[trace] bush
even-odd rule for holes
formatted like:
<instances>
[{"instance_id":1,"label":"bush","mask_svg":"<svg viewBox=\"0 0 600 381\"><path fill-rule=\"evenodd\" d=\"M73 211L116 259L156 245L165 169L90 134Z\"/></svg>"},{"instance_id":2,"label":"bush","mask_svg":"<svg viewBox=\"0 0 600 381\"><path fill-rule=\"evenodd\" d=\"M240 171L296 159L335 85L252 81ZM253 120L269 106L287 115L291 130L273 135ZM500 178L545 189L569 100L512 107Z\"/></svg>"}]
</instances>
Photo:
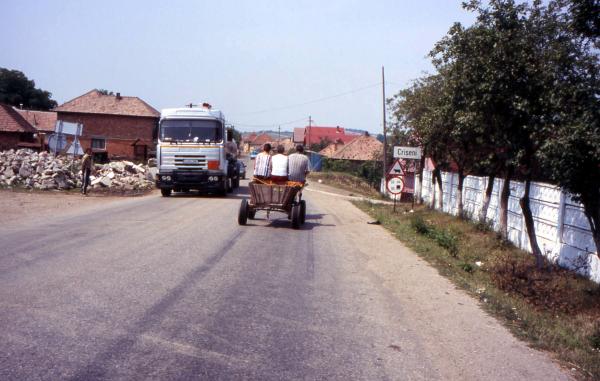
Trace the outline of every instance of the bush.
<instances>
[{"instance_id":1,"label":"bush","mask_svg":"<svg viewBox=\"0 0 600 381\"><path fill-rule=\"evenodd\" d=\"M430 229L426 222L425 222L421 216L415 216L411 221L411 225L415 230L418 233L423 235L427 235L430 233Z\"/></svg>"},{"instance_id":2,"label":"bush","mask_svg":"<svg viewBox=\"0 0 600 381\"><path fill-rule=\"evenodd\" d=\"M451 256L457 258L459 249L458 246L458 237L454 234L448 231L442 229L438 229L426 223L421 216L414 216L411 221L411 225L418 233L426 236L434 240L441 247L447 250Z\"/></svg>"},{"instance_id":3,"label":"bush","mask_svg":"<svg viewBox=\"0 0 600 381\"><path fill-rule=\"evenodd\" d=\"M340 160L336 160L327 158L323 158L322 163L322 167L323 171L348 173L348 174L359 177L367 181L371 187L378 189L380 180L382 175L382 163L378 161L362 161Z\"/></svg>"}]
</instances>

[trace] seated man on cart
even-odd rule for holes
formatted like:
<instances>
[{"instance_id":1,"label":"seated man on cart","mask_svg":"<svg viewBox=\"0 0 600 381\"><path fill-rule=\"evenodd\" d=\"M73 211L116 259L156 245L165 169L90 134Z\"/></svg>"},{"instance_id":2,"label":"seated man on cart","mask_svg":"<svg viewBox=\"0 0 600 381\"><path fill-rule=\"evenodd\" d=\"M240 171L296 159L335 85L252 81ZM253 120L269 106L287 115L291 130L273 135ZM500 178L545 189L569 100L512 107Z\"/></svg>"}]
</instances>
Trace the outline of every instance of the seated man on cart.
<instances>
[{"instance_id":1,"label":"seated man on cart","mask_svg":"<svg viewBox=\"0 0 600 381\"><path fill-rule=\"evenodd\" d=\"M283 145L278 145L276 149L276 154L272 156L272 167L270 179L276 184L281 185L285 185L288 180L288 156L284 155L285 149Z\"/></svg>"},{"instance_id":2,"label":"seated man on cart","mask_svg":"<svg viewBox=\"0 0 600 381\"><path fill-rule=\"evenodd\" d=\"M306 177L309 173L309 161L308 157L304 153L304 147L301 145L296 145L296 152L288 156L288 180L305 184L306 180Z\"/></svg>"},{"instance_id":3,"label":"seated man on cart","mask_svg":"<svg viewBox=\"0 0 600 381\"><path fill-rule=\"evenodd\" d=\"M271 145L267 142L263 147L263 151L256 156L254 166L254 178L260 180L266 180L270 177L271 173L272 165L270 152L271 150Z\"/></svg>"}]
</instances>

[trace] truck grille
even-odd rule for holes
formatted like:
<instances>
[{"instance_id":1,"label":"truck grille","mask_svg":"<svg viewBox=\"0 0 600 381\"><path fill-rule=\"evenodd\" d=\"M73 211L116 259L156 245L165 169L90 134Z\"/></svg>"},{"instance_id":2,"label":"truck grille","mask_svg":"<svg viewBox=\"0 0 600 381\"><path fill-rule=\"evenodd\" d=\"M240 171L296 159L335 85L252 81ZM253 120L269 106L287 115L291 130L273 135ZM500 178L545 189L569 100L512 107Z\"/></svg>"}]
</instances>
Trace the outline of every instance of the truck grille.
<instances>
[{"instance_id":1,"label":"truck grille","mask_svg":"<svg viewBox=\"0 0 600 381\"><path fill-rule=\"evenodd\" d=\"M207 164L207 160L205 155L190 155L180 154L178 155L174 155L174 164L177 168L188 169L206 169L208 168Z\"/></svg>"}]
</instances>

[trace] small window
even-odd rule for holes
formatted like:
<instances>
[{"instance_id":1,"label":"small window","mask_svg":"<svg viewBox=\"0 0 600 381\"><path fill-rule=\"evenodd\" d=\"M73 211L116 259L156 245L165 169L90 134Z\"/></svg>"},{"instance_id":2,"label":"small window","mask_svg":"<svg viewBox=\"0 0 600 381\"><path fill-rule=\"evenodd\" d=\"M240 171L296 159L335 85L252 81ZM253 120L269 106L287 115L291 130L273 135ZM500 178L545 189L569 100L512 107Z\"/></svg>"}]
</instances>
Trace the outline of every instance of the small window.
<instances>
[{"instance_id":1,"label":"small window","mask_svg":"<svg viewBox=\"0 0 600 381\"><path fill-rule=\"evenodd\" d=\"M106 140L104 139L96 138L92 138L91 143L91 145L92 149L101 150L105 150L106 146Z\"/></svg>"}]
</instances>

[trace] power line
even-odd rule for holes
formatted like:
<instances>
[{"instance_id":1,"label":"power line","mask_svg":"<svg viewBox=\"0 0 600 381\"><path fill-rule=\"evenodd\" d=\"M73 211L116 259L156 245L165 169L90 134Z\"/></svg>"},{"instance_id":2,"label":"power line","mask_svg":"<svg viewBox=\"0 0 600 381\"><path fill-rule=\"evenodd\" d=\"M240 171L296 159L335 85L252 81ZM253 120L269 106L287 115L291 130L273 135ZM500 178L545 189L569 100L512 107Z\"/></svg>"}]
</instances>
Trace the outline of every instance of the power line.
<instances>
[{"instance_id":1,"label":"power line","mask_svg":"<svg viewBox=\"0 0 600 381\"><path fill-rule=\"evenodd\" d=\"M253 115L263 113L283 110L320 102L351 94L357 92L375 87L380 85L380 83L373 84L358 88L345 92L304 102L296 104L290 105L274 108L250 112L240 114L236 114L239 116L248 115Z\"/></svg>"},{"instance_id":2,"label":"power line","mask_svg":"<svg viewBox=\"0 0 600 381\"><path fill-rule=\"evenodd\" d=\"M228 122L230 123L237 126L248 127L259 128L263 128L274 127L280 125L287 125L295 123L302 121L307 120L307 116L302 118L285 122L276 122L268 124L254 124L240 123L232 121Z\"/></svg>"}]
</instances>

